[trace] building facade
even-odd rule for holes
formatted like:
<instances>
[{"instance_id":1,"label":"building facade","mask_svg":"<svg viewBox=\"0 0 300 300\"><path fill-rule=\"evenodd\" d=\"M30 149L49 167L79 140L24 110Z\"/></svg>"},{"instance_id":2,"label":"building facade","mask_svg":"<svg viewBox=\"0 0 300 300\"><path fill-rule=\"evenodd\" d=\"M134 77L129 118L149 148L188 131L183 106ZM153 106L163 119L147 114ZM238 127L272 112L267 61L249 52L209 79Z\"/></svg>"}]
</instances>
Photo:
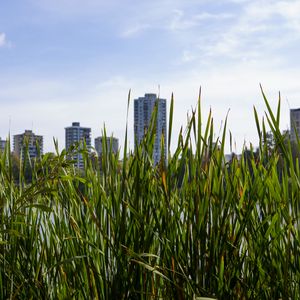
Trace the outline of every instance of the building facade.
<instances>
[{"instance_id":1,"label":"building facade","mask_svg":"<svg viewBox=\"0 0 300 300\"><path fill-rule=\"evenodd\" d=\"M136 147L140 144L144 137L144 136L148 129L154 109L156 103L158 107L155 137L154 149L153 158L154 164L157 164L160 160L162 155L161 151L161 147L162 137L164 138L164 158L167 159L167 126L166 103L166 99L159 99L156 94L145 94L145 96L134 100L134 125L135 147Z\"/></svg>"},{"instance_id":2,"label":"building facade","mask_svg":"<svg viewBox=\"0 0 300 300\"><path fill-rule=\"evenodd\" d=\"M79 145L79 147L82 147L82 143L85 143L88 150L89 152L91 148L91 128L85 127L81 127L79 122L73 122L71 126L65 128L65 146L67 150L73 145ZM71 158L71 159L75 160L75 166L80 169L84 169L84 164L83 157L81 153L76 153Z\"/></svg>"},{"instance_id":3,"label":"building facade","mask_svg":"<svg viewBox=\"0 0 300 300\"><path fill-rule=\"evenodd\" d=\"M111 137L106 137L106 141L103 139L105 138L101 136L96 138L95 139L95 149L99 157L102 155L103 151L103 146L104 148L103 142L107 143L106 144L108 153L111 149L114 154L115 154L118 152L119 148L119 141L117 138Z\"/></svg>"},{"instance_id":4,"label":"building facade","mask_svg":"<svg viewBox=\"0 0 300 300\"><path fill-rule=\"evenodd\" d=\"M42 154L43 154L43 136L34 134L31 130L25 130L25 132L21 134L15 135L14 134L13 141L13 147L15 155L16 155L20 158L24 159L24 157L26 149L28 149L28 154L30 158L35 158Z\"/></svg>"},{"instance_id":5,"label":"building facade","mask_svg":"<svg viewBox=\"0 0 300 300\"><path fill-rule=\"evenodd\" d=\"M0 152L4 152L6 144L6 141L1 139L1 136L0 139Z\"/></svg>"},{"instance_id":6,"label":"building facade","mask_svg":"<svg viewBox=\"0 0 300 300\"><path fill-rule=\"evenodd\" d=\"M296 109L290 109L290 137L291 141L295 142L297 140L296 137L296 132L298 136L300 139L300 108Z\"/></svg>"}]
</instances>

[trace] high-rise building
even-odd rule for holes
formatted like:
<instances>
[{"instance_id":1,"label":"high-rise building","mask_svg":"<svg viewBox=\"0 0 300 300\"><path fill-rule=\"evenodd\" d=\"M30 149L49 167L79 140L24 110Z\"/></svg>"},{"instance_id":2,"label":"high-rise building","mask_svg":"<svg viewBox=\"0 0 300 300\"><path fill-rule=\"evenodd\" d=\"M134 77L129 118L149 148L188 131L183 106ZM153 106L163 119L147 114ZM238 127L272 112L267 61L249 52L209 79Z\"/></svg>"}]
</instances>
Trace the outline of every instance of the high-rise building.
<instances>
[{"instance_id":1,"label":"high-rise building","mask_svg":"<svg viewBox=\"0 0 300 300\"><path fill-rule=\"evenodd\" d=\"M38 157L39 154L43 154L43 136L37 135L32 132L32 130L25 130L25 132L21 134L15 135L14 134L13 142L14 152L18 157L23 159L26 149L28 149L28 153L30 158L33 158Z\"/></svg>"},{"instance_id":2,"label":"high-rise building","mask_svg":"<svg viewBox=\"0 0 300 300\"><path fill-rule=\"evenodd\" d=\"M1 136L0 138L0 152L3 152L5 150L6 142L6 141L1 139Z\"/></svg>"},{"instance_id":3,"label":"high-rise building","mask_svg":"<svg viewBox=\"0 0 300 300\"><path fill-rule=\"evenodd\" d=\"M160 161L162 153L161 152L161 147L162 135L164 139L164 155L166 160L167 154L167 132L166 125L167 127L166 106L166 99L159 99L156 94L151 94L149 93L144 96L134 100L134 127L135 143L135 147L140 144L150 124L152 114L154 110L155 104L157 104L157 117L154 148L153 159L155 165Z\"/></svg>"},{"instance_id":4,"label":"high-rise building","mask_svg":"<svg viewBox=\"0 0 300 300\"><path fill-rule=\"evenodd\" d=\"M110 151L110 148L115 155L118 151L119 147L119 142L117 138L111 137L106 137L106 141L107 151ZM104 137L100 136L100 137L95 138L95 149L99 157L100 155L101 157L103 150L103 142L105 142Z\"/></svg>"},{"instance_id":5,"label":"high-rise building","mask_svg":"<svg viewBox=\"0 0 300 300\"><path fill-rule=\"evenodd\" d=\"M85 143L88 150L89 151L90 151L91 145L91 128L83 127L81 127L79 122L74 122L73 121L72 126L68 127L65 128L65 146L67 150L71 147L70 146L78 144L80 148L80 143ZM75 154L77 155L72 156L72 159L75 160L75 166L80 169L84 169L84 164L82 154L80 153Z\"/></svg>"},{"instance_id":6,"label":"high-rise building","mask_svg":"<svg viewBox=\"0 0 300 300\"><path fill-rule=\"evenodd\" d=\"M291 141L296 141L296 132L297 134L300 139L300 108L296 109L290 109L290 137Z\"/></svg>"}]
</instances>

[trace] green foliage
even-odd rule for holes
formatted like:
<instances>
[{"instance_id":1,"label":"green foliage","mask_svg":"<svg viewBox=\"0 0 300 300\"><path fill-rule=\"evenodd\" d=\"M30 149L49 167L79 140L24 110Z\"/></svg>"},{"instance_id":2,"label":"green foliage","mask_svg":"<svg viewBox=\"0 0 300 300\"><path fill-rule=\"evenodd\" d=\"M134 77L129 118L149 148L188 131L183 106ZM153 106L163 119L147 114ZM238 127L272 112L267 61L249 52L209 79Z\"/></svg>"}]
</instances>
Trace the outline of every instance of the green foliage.
<instances>
[{"instance_id":1,"label":"green foliage","mask_svg":"<svg viewBox=\"0 0 300 300\"><path fill-rule=\"evenodd\" d=\"M119 154L115 154L106 147L101 158L101 171L89 156L85 148L81 150L85 158L85 172L77 172L65 151L53 155L47 154L31 164L31 181L25 180L25 168L19 167L18 181L14 177L16 162L10 155L9 143L0 160L0 299L209 299L207 297L218 299L298 299L300 295L299 227L300 171L298 161L293 158L294 149L281 134L279 129L280 103L275 116L264 94L267 109L266 118L273 135L272 150L268 149L265 126L255 110L255 118L260 140L259 152L247 149L239 162L235 157L230 163L225 163L224 153L226 126L220 139L213 143L213 120L210 112L205 127L201 118L200 95L197 109L193 111L185 132L181 131L178 138L178 145L172 155L170 151L173 109L173 100L171 101L168 152L168 164L163 160L158 166L152 166L153 136L150 129L141 145L128 156L127 149L127 125L125 136L124 157L120 166Z\"/></svg>"}]
</instances>

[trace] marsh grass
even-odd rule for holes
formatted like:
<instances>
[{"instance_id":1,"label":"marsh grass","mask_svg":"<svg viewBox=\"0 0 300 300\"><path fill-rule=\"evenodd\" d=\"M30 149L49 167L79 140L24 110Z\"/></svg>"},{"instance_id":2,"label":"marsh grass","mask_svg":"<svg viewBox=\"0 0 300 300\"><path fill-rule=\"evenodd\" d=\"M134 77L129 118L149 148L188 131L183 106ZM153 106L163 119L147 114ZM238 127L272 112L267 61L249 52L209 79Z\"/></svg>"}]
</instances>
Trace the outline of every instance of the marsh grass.
<instances>
[{"instance_id":1,"label":"marsh grass","mask_svg":"<svg viewBox=\"0 0 300 300\"><path fill-rule=\"evenodd\" d=\"M30 183L25 181L22 161L18 181L14 180L9 144L1 155L0 168L0 299L200 299L206 297L221 299L298 299L300 295L299 229L300 173L298 160L294 159L291 145L279 131L280 101L274 115L263 92L266 108L265 123L260 121L255 108L254 115L260 141L258 155L251 149L249 154L226 164L224 157L226 122L221 137L214 142L213 118L210 112L204 125L201 115L200 95L196 110L192 112L187 128L179 134L175 151L171 153L170 148L172 135L173 95L170 104L168 139L168 158L155 167L152 160L154 137L155 111L152 124L141 145L128 155L126 127L123 161L105 146L101 161L102 170L90 159L87 151L81 150L85 158L85 169L83 173L77 172L68 158L67 151L58 152L58 146L55 155L47 154L38 158L31 166L32 178ZM266 125L270 127L275 138L275 145L271 152L266 145Z\"/></svg>"}]
</instances>

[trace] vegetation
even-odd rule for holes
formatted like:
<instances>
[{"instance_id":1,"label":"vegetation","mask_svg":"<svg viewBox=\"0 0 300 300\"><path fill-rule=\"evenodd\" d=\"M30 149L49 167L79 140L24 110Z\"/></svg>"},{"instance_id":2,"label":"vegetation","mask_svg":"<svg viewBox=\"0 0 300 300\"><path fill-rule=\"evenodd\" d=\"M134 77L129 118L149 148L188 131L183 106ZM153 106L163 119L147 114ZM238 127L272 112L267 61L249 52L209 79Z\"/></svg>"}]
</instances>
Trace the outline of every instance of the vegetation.
<instances>
[{"instance_id":1,"label":"vegetation","mask_svg":"<svg viewBox=\"0 0 300 300\"><path fill-rule=\"evenodd\" d=\"M263 93L267 109L265 117L274 137L273 149L269 152L265 126L253 109L260 140L259 152L254 156L252 148L240 161L234 158L230 163L225 163L224 153L226 129L226 121L222 136L213 144L213 120L210 113L206 125L202 126L200 99L196 110L192 112L187 128L179 134L177 147L174 153L170 154L173 108L173 98L170 107L168 143L169 154L167 164L163 159L158 166L153 166L152 159L154 126L150 126L143 142L131 155L127 155L127 128L126 130L123 161L120 166L119 156L105 149L102 158L102 172L85 153L85 170L83 174L77 172L68 158L66 151L41 157L32 165L30 184L25 179L25 168L20 164L18 180L13 177L14 165L10 154L9 143L0 160L0 299L190 299L204 297L219 299L300 299L300 252L299 237L300 172L298 160L293 158L291 145L279 131L280 100L276 114L272 111Z\"/></svg>"}]
</instances>

